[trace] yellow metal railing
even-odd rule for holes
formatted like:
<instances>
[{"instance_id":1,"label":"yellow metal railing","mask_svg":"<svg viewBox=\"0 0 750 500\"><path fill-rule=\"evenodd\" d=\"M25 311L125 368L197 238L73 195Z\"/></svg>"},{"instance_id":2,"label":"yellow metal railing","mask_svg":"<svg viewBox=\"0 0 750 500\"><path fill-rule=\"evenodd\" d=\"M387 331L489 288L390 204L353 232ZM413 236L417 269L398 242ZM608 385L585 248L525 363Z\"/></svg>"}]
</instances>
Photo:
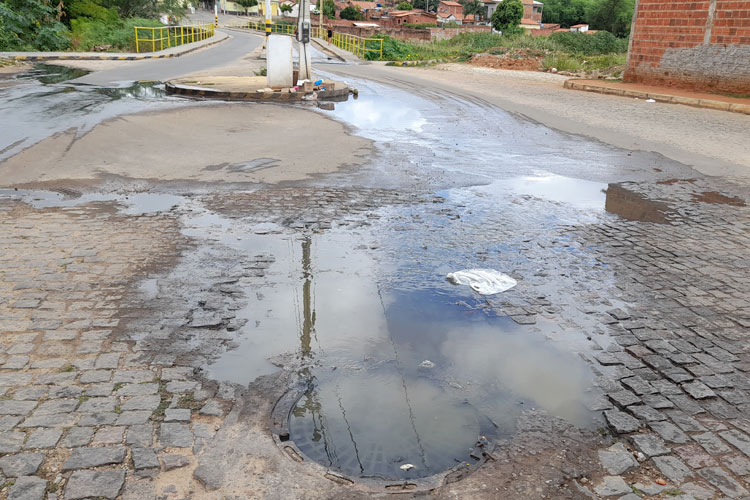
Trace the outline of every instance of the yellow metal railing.
<instances>
[{"instance_id":1,"label":"yellow metal railing","mask_svg":"<svg viewBox=\"0 0 750 500\"><path fill-rule=\"evenodd\" d=\"M313 37L317 37L327 41L344 50L350 51L362 59L369 59L373 58L382 59L383 47L383 38L365 38L349 34L334 32L332 37L328 40L328 29L317 26L311 28L311 33ZM284 24L271 24L271 33L294 34L296 29L296 25ZM244 28L259 31L265 31L265 24L261 22L248 21L234 26L240 28Z\"/></svg>"},{"instance_id":2,"label":"yellow metal railing","mask_svg":"<svg viewBox=\"0 0 750 500\"><path fill-rule=\"evenodd\" d=\"M134 27L135 33L136 52L153 52L159 50L206 39L214 35L214 24L200 24L198 25L172 26L156 27Z\"/></svg>"},{"instance_id":3,"label":"yellow metal railing","mask_svg":"<svg viewBox=\"0 0 750 500\"><path fill-rule=\"evenodd\" d=\"M292 24L272 23L271 26L271 33L289 34L290 35L295 33L297 26ZM231 27L243 28L265 32L265 22L246 21L239 24L235 24Z\"/></svg>"},{"instance_id":4,"label":"yellow metal railing","mask_svg":"<svg viewBox=\"0 0 750 500\"><path fill-rule=\"evenodd\" d=\"M371 59L370 55L374 56L377 55L377 59L382 59L383 45L383 38L365 38L349 34L334 32L332 37L329 42L342 49L350 52L362 59Z\"/></svg>"}]
</instances>

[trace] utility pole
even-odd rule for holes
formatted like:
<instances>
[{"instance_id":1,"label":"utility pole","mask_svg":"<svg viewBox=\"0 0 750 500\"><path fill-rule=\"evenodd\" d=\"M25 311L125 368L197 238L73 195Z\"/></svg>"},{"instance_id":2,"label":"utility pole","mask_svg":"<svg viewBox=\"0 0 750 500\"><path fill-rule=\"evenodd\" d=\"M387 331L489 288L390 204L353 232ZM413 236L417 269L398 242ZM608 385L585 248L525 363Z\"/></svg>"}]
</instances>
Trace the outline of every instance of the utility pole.
<instances>
[{"instance_id":1,"label":"utility pole","mask_svg":"<svg viewBox=\"0 0 750 500\"><path fill-rule=\"evenodd\" d=\"M299 80L312 79L311 62L311 47L310 43L311 31L311 21L309 4L309 0L300 0L298 10L298 22L297 39L299 43Z\"/></svg>"},{"instance_id":2,"label":"utility pole","mask_svg":"<svg viewBox=\"0 0 750 500\"><path fill-rule=\"evenodd\" d=\"M272 21L271 10L271 0L265 0L265 27L266 45L271 32L271 25Z\"/></svg>"}]
</instances>

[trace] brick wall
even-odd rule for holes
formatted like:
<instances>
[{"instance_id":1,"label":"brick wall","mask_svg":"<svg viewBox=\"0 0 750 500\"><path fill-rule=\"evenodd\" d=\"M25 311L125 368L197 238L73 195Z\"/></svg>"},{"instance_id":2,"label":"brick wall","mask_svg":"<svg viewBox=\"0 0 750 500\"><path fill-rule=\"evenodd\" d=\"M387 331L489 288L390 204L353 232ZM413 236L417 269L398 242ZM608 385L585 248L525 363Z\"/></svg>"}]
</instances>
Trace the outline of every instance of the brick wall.
<instances>
[{"instance_id":1,"label":"brick wall","mask_svg":"<svg viewBox=\"0 0 750 500\"><path fill-rule=\"evenodd\" d=\"M750 0L737 1L715 0L694 1L666 0L637 0L627 65L624 80L631 82L676 86L694 89L745 94L750 93Z\"/></svg>"}]
</instances>

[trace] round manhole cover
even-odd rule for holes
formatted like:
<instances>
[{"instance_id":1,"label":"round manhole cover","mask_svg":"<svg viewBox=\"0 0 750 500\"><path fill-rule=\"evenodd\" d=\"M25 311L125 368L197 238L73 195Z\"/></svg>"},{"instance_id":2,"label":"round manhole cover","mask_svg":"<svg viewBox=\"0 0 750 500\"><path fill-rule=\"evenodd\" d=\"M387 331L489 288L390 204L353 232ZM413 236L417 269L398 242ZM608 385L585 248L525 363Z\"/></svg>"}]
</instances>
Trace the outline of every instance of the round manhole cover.
<instances>
[{"instance_id":1,"label":"round manhole cover","mask_svg":"<svg viewBox=\"0 0 750 500\"><path fill-rule=\"evenodd\" d=\"M433 382L425 378L404 378L395 370L360 372L324 381L303 395L292 409L289 419L290 435L297 447L312 460L354 477L375 477L392 480L399 479L416 479L442 472L461 463L473 461L469 456L481 432L478 414L472 406L449 396Z\"/></svg>"}]
</instances>

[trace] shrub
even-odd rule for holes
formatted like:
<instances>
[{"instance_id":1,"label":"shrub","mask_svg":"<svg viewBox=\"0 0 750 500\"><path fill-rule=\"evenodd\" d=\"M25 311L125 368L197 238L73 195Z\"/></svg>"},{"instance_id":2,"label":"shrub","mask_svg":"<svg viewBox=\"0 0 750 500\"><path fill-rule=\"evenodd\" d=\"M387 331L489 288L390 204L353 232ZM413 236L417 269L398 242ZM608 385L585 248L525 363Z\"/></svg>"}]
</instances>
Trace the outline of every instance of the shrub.
<instances>
[{"instance_id":1,"label":"shrub","mask_svg":"<svg viewBox=\"0 0 750 500\"><path fill-rule=\"evenodd\" d=\"M134 26L151 27L163 27L161 23L154 20L138 18L132 18L112 23L91 19L81 18L71 20L73 44L76 50L88 51L99 45L111 45L113 50L120 50L135 51L135 37Z\"/></svg>"},{"instance_id":2,"label":"shrub","mask_svg":"<svg viewBox=\"0 0 750 500\"><path fill-rule=\"evenodd\" d=\"M494 29L505 33L514 29L517 28L523 16L523 5L521 0L505 0L496 8L491 17L491 23Z\"/></svg>"},{"instance_id":3,"label":"shrub","mask_svg":"<svg viewBox=\"0 0 750 500\"><path fill-rule=\"evenodd\" d=\"M397 9L400 10L412 10L413 8L412 4L406 1L403 1L399 3Z\"/></svg>"},{"instance_id":4,"label":"shrub","mask_svg":"<svg viewBox=\"0 0 750 500\"><path fill-rule=\"evenodd\" d=\"M363 15L361 11L358 7L350 5L344 9L340 12L340 19L351 20L355 21L363 19Z\"/></svg>"}]
</instances>

